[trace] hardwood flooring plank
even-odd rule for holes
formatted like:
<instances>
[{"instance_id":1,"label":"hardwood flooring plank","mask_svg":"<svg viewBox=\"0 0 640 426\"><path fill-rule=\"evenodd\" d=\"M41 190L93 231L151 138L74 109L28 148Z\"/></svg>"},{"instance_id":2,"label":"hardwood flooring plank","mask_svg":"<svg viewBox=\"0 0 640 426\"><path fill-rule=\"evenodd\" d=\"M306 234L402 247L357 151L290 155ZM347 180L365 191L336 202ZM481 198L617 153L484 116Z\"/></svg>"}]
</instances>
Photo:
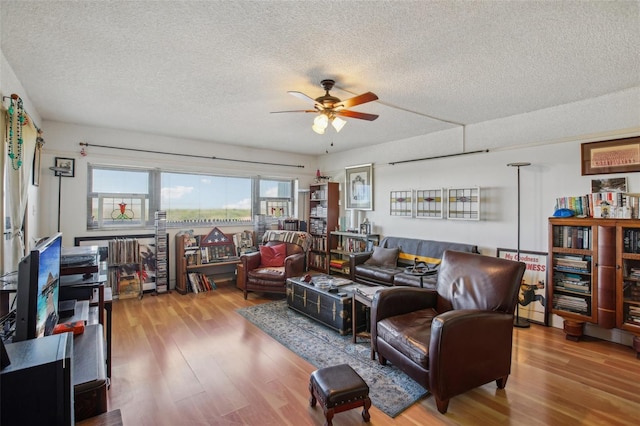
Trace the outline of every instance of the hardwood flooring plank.
<instances>
[{"instance_id":1,"label":"hardwood flooring plank","mask_svg":"<svg viewBox=\"0 0 640 426\"><path fill-rule=\"evenodd\" d=\"M250 294L247 301L233 285L221 284L217 290L205 293L181 295L175 292L141 299L115 300L113 304L112 382L108 395L109 410L120 408L125 425L179 426L184 425L317 425L325 422L321 407L309 408L308 382L310 374L315 368L235 312L238 308L277 300L283 296ZM631 425L636 423L640 409L640 362L630 347L586 337L582 342L566 341L563 331L534 324L530 329L514 329L512 372L505 389L500 391L493 382L453 398L446 416L437 412L433 399L428 397L414 404L393 420L375 407L370 408L372 426L393 425ZM360 409L337 414L333 419L336 426L363 425Z\"/></svg>"}]
</instances>

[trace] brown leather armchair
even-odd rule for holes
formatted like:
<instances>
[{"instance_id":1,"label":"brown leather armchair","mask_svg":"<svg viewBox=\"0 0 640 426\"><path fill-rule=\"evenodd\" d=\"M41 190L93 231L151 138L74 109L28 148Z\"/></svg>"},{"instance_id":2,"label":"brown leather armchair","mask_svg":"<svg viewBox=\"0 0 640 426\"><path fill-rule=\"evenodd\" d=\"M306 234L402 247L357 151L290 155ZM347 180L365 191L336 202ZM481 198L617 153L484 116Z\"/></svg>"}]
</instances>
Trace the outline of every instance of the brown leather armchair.
<instances>
[{"instance_id":1,"label":"brown leather armchair","mask_svg":"<svg viewBox=\"0 0 640 426\"><path fill-rule=\"evenodd\" d=\"M266 231L263 240L265 246L286 245L286 255L283 266L262 266L262 257L260 252L245 254L240 257L242 268L238 268L238 272L244 275L238 279L244 283L244 299L247 299L249 291L268 293L286 293L286 282L287 278L302 276L306 269L306 255L310 242L310 236L307 232L291 231Z\"/></svg>"},{"instance_id":2,"label":"brown leather armchair","mask_svg":"<svg viewBox=\"0 0 640 426\"><path fill-rule=\"evenodd\" d=\"M451 251L445 251L435 289L407 287L394 287L378 292L373 298L371 312L371 334L373 349L377 354L380 365L385 365L388 360L432 393L436 401L437 408L442 414L446 413L450 398L495 380L498 388L503 389L510 373L514 314L519 288L525 269L524 263L476 254Z\"/></svg>"}]
</instances>

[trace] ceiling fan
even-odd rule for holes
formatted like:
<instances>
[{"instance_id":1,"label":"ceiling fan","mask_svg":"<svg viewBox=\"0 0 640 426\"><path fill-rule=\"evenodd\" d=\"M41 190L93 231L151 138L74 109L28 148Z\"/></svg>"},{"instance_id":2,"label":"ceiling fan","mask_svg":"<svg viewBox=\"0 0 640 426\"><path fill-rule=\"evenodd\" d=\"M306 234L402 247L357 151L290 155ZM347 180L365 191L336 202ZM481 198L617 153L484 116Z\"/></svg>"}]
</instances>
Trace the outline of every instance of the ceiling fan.
<instances>
[{"instance_id":1,"label":"ceiling fan","mask_svg":"<svg viewBox=\"0 0 640 426\"><path fill-rule=\"evenodd\" d=\"M325 91L325 95L314 99L304 93L296 91L289 91L288 93L303 100L313 102L314 106L314 110L277 111L271 113L285 113L294 112L317 113L318 115L314 120L312 128L317 134L324 134L325 130L330 122L338 133L346 123L340 116L365 120L372 121L378 118L378 115L352 111L346 109L354 106L377 100L378 96L371 92L367 92L363 94L341 101L340 99L329 94L329 92L333 87L336 81L329 79L321 80L321 85Z\"/></svg>"}]
</instances>

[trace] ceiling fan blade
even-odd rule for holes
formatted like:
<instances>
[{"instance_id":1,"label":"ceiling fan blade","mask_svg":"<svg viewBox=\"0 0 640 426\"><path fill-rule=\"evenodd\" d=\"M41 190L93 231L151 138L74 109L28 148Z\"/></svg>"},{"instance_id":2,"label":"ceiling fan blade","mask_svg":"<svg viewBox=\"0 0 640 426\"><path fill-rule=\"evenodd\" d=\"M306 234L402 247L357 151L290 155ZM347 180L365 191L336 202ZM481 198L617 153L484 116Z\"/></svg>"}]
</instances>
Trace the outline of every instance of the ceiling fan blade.
<instances>
[{"instance_id":1,"label":"ceiling fan blade","mask_svg":"<svg viewBox=\"0 0 640 426\"><path fill-rule=\"evenodd\" d=\"M339 102L334 105L334 108L340 107L344 108L348 108L365 103L377 100L378 96L370 91L365 93L346 100Z\"/></svg>"},{"instance_id":2,"label":"ceiling fan blade","mask_svg":"<svg viewBox=\"0 0 640 426\"><path fill-rule=\"evenodd\" d=\"M287 111L274 111L270 112L271 114L278 113L293 113L297 112L312 113L316 113L319 111L315 110L289 110Z\"/></svg>"},{"instance_id":3,"label":"ceiling fan blade","mask_svg":"<svg viewBox=\"0 0 640 426\"><path fill-rule=\"evenodd\" d=\"M378 118L379 117L378 115L359 112L347 110L338 110L340 111L335 111L335 114L338 115L347 117L352 118L361 119L365 120L372 121Z\"/></svg>"},{"instance_id":4,"label":"ceiling fan blade","mask_svg":"<svg viewBox=\"0 0 640 426\"><path fill-rule=\"evenodd\" d=\"M295 91L289 91L286 93L288 93L296 97L305 101L311 101L312 103L316 103L316 100L305 94L301 92Z\"/></svg>"}]
</instances>

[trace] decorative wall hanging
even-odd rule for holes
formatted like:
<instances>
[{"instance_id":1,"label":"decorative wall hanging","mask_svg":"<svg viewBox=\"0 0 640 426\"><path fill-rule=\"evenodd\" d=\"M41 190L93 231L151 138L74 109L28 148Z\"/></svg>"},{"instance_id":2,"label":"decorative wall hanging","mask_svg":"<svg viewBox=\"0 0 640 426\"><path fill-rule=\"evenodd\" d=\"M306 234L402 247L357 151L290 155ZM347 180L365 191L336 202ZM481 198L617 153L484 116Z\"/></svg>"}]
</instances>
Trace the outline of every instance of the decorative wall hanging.
<instances>
[{"instance_id":1,"label":"decorative wall hanging","mask_svg":"<svg viewBox=\"0 0 640 426\"><path fill-rule=\"evenodd\" d=\"M447 216L449 219L466 220L480 220L480 187L469 187L467 188L454 188L448 189L447 204Z\"/></svg>"},{"instance_id":2,"label":"decorative wall hanging","mask_svg":"<svg viewBox=\"0 0 640 426\"><path fill-rule=\"evenodd\" d=\"M44 143L39 135L36 142L36 146L33 163L32 178L32 183L35 187L39 186L41 167L41 155L42 147Z\"/></svg>"},{"instance_id":3,"label":"decorative wall hanging","mask_svg":"<svg viewBox=\"0 0 640 426\"><path fill-rule=\"evenodd\" d=\"M640 172L640 137L626 138L599 142L583 143L581 146L581 153L582 175L608 174L613 173Z\"/></svg>"},{"instance_id":4,"label":"decorative wall hanging","mask_svg":"<svg viewBox=\"0 0 640 426\"><path fill-rule=\"evenodd\" d=\"M444 190L440 188L441 189L435 189L415 190L415 218L429 218L442 219L444 216L444 211L443 194Z\"/></svg>"},{"instance_id":5,"label":"decorative wall hanging","mask_svg":"<svg viewBox=\"0 0 640 426\"><path fill-rule=\"evenodd\" d=\"M7 111L8 120L7 121L8 128L6 133L8 148L8 155L11 161L12 169L17 170L21 167L23 162L22 157L23 144L22 131L22 127L26 122L26 115L24 111L23 102L21 98L16 94L12 94L10 98L10 105Z\"/></svg>"},{"instance_id":6,"label":"decorative wall hanging","mask_svg":"<svg viewBox=\"0 0 640 426\"><path fill-rule=\"evenodd\" d=\"M412 190L406 190L402 191L390 191L390 216L403 216L410 217L412 213Z\"/></svg>"},{"instance_id":7,"label":"decorative wall hanging","mask_svg":"<svg viewBox=\"0 0 640 426\"><path fill-rule=\"evenodd\" d=\"M365 210L373 210L373 171L372 164L366 164L364 165L345 167L345 185L346 209Z\"/></svg>"}]
</instances>

